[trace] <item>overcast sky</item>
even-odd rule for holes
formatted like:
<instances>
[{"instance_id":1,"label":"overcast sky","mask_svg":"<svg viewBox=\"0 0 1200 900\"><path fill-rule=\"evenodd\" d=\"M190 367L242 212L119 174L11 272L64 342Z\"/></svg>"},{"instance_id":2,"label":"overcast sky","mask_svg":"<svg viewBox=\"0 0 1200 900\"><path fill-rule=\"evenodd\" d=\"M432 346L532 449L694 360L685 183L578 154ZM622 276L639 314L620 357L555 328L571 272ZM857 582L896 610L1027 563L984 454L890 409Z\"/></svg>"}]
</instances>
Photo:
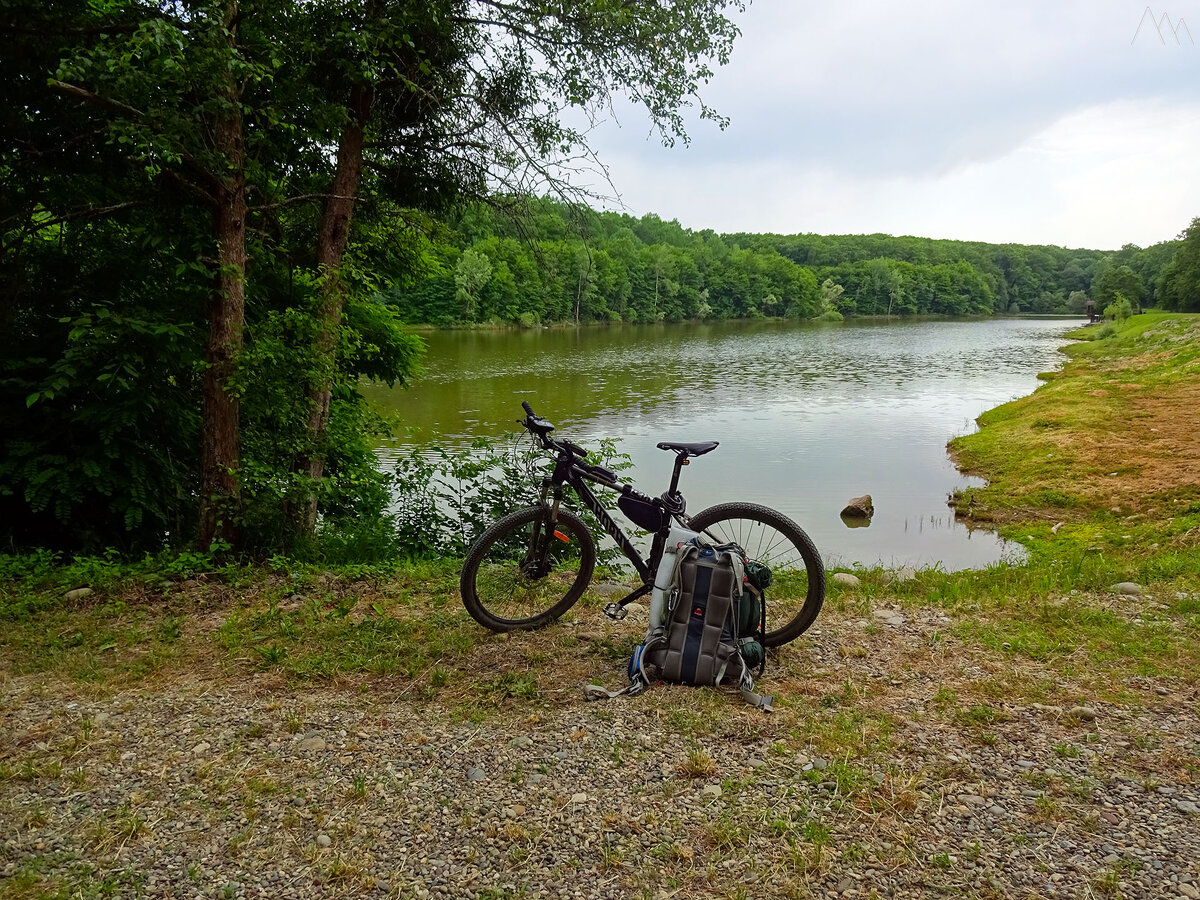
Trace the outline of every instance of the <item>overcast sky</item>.
<instances>
[{"instance_id":1,"label":"overcast sky","mask_svg":"<svg viewBox=\"0 0 1200 900\"><path fill-rule=\"evenodd\" d=\"M727 131L700 121L691 126L692 144L664 150L636 110L622 106L592 137L628 212L676 218L687 227L730 232L886 233L1111 249L1131 241L1143 246L1176 236L1200 211L1200 0L1166 0L1172 5L1152 7L1154 20L1166 13L1179 35L1147 18L1134 41L1146 5L1138 2L884 2L880 0L757 0L737 20L743 32L730 62L703 91L707 101L732 120Z\"/></svg>"}]
</instances>

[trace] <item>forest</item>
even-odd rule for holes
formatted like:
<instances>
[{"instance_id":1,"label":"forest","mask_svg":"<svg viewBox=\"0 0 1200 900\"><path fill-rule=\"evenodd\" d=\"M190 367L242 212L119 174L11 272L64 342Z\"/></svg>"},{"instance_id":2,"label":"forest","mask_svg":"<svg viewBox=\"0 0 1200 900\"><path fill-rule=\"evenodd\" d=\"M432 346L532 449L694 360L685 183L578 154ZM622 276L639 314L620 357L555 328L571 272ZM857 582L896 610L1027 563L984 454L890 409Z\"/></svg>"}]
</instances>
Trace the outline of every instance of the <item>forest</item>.
<instances>
[{"instance_id":1,"label":"forest","mask_svg":"<svg viewBox=\"0 0 1200 900\"><path fill-rule=\"evenodd\" d=\"M812 318L833 311L843 316L1081 314L1089 297L1103 310L1120 294L1135 307L1162 305L1178 309L1171 266L1181 242L1170 239L1143 249L1131 244L1112 251L870 235L717 234L711 230L694 231L651 214L638 218L622 213L600 212L544 198L501 198L461 209L422 234L409 236L419 247L405 258L409 268L392 272L391 284L379 296L408 323L444 326L478 324L529 326L554 323L649 322L770 317Z\"/></svg>"}]
</instances>

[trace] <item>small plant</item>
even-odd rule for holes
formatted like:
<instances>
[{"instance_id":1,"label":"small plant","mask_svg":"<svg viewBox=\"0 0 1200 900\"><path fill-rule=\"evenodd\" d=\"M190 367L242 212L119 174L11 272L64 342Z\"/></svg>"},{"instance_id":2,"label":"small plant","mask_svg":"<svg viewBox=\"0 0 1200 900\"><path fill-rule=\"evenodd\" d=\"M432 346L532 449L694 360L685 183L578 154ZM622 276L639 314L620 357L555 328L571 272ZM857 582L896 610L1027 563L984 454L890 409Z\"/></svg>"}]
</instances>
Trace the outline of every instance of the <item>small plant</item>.
<instances>
[{"instance_id":1,"label":"small plant","mask_svg":"<svg viewBox=\"0 0 1200 900\"><path fill-rule=\"evenodd\" d=\"M156 630L156 637L164 643L174 643L178 642L182 635L181 623L179 619L173 616L168 616L160 622Z\"/></svg>"},{"instance_id":2,"label":"small plant","mask_svg":"<svg viewBox=\"0 0 1200 900\"><path fill-rule=\"evenodd\" d=\"M244 845L248 842L253 833L249 827L243 830L235 832L229 839L226 845L226 853L231 856L235 856L239 854Z\"/></svg>"},{"instance_id":3,"label":"small plant","mask_svg":"<svg viewBox=\"0 0 1200 900\"><path fill-rule=\"evenodd\" d=\"M40 828L48 824L49 819L45 809L39 803L31 808L26 812L23 824L27 828L31 829Z\"/></svg>"},{"instance_id":4,"label":"small plant","mask_svg":"<svg viewBox=\"0 0 1200 900\"><path fill-rule=\"evenodd\" d=\"M1110 304L1105 308L1104 313L1105 317L1113 320L1119 324L1123 323L1133 315L1133 310L1132 305L1129 299L1119 292L1114 295L1114 302Z\"/></svg>"},{"instance_id":5,"label":"small plant","mask_svg":"<svg viewBox=\"0 0 1200 900\"><path fill-rule=\"evenodd\" d=\"M134 840L146 833L149 829L147 823L133 811L127 802L119 808L114 833L118 840L124 842Z\"/></svg>"},{"instance_id":6,"label":"small plant","mask_svg":"<svg viewBox=\"0 0 1200 900\"><path fill-rule=\"evenodd\" d=\"M351 786L348 794L351 799L356 800L363 800L367 795L366 779L364 775L358 774L353 777Z\"/></svg>"},{"instance_id":7,"label":"small plant","mask_svg":"<svg viewBox=\"0 0 1200 900\"><path fill-rule=\"evenodd\" d=\"M1042 795L1037 798L1034 805L1035 811L1035 817L1044 821L1061 821L1065 814L1062 805L1054 799L1046 795Z\"/></svg>"},{"instance_id":8,"label":"small plant","mask_svg":"<svg viewBox=\"0 0 1200 900\"><path fill-rule=\"evenodd\" d=\"M359 869L346 862L339 854L331 861L325 871L332 882L347 881L357 878L362 874Z\"/></svg>"},{"instance_id":9,"label":"small plant","mask_svg":"<svg viewBox=\"0 0 1200 900\"><path fill-rule=\"evenodd\" d=\"M736 821L728 815L722 815L708 827L708 836L711 842L717 849L733 851L742 850L746 848L749 837L749 831L747 827Z\"/></svg>"},{"instance_id":10,"label":"small plant","mask_svg":"<svg viewBox=\"0 0 1200 900\"><path fill-rule=\"evenodd\" d=\"M1080 756L1080 749L1077 745L1061 742L1053 745L1054 751L1061 757L1074 759Z\"/></svg>"},{"instance_id":11,"label":"small plant","mask_svg":"<svg viewBox=\"0 0 1200 900\"><path fill-rule=\"evenodd\" d=\"M1005 721L1008 717L1004 712L986 704L976 704L967 709L957 711L954 717L957 722L966 725L989 725Z\"/></svg>"},{"instance_id":12,"label":"small plant","mask_svg":"<svg viewBox=\"0 0 1200 900\"><path fill-rule=\"evenodd\" d=\"M715 761L708 753L702 750L693 750L679 766L680 773L689 778L707 778L715 774L717 769Z\"/></svg>"},{"instance_id":13,"label":"small plant","mask_svg":"<svg viewBox=\"0 0 1200 900\"><path fill-rule=\"evenodd\" d=\"M624 852L611 841L605 840L600 844L601 867L605 869L612 869L620 866L624 859Z\"/></svg>"},{"instance_id":14,"label":"small plant","mask_svg":"<svg viewBox=\"0 0 1200 900\"><path fill-rule=\"evenodd\" d=\"M267 646L259 646L254 649L260 656L264 664L273 666L281 664L287 655L287 649L274 644Z\"/></svg>"},{"instance_id":15,"label":"small plant","mask_svg":"<svg viewBox=\"0 0 1200 900\"><path fill-rule=\"evenodd\" d=\"M491 694L520 699L535 699L538 695L538 685L536 677L529 673L519 673L510 671L484 682L483 687Z\"/></svg>"},{"instance_id":16,"label":"small plant","mask_svg":"<svg viewBox=\"0 0 1200 900\"><path fill-rule=\"evenodd\" d=\"M827 844L830 838L830 831L828 827L824 825L816 819L812 819L805 822L802 828L804 840L815 845L823 845Z\"/></svg>"}]
</instances>

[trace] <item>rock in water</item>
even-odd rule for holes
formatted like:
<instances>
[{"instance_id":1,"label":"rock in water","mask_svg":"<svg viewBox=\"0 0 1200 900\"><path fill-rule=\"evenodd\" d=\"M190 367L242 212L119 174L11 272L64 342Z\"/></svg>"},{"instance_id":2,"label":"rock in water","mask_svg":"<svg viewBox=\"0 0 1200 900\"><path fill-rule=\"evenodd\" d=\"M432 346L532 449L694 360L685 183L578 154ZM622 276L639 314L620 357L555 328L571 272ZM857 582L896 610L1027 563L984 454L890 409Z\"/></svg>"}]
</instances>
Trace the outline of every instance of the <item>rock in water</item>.
<instances>
[{"instance_id":1,"label":"rock in water","mask_svg":"<svg viewBox=\"0 0 1200 900\"><path fill-rule=\"evenodd\" d=\"M867 494L860 497L851 498L846 506L842 511L840 516L850 518L871 518L874 513L873 501L871 495Z\"/></svg>"}]
</instances>

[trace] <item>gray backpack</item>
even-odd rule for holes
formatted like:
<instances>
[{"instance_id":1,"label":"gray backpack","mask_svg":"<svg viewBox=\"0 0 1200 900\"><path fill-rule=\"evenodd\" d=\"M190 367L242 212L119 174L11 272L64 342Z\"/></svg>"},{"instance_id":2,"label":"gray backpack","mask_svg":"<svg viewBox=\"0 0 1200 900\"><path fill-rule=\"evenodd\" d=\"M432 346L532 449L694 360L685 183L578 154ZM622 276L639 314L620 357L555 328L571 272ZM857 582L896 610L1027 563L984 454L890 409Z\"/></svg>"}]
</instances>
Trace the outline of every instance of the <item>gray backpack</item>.
<instances>
[{"instance_id":1,"label":"gray backpack","mask_svg":"<svg viewBox=\"0 0 1200 900\"><path fill-rule=\"evenodd\" d=\"M756 707L770 712L772 699L755 693L751 672L743 657L742 644L754 640L757 634L739 635L743 601L757 604L756 598L744 586L744 561L741 548L734 545L711 545L699 538L677 550L671 588L663 621L650 623L644 642L634 652L628 668L629 686L615 694L593 685L586 688L590 699L640 693L655 680L681 684L718 686L736 682L743 698Z\"/></svg>"}]
</instances>

